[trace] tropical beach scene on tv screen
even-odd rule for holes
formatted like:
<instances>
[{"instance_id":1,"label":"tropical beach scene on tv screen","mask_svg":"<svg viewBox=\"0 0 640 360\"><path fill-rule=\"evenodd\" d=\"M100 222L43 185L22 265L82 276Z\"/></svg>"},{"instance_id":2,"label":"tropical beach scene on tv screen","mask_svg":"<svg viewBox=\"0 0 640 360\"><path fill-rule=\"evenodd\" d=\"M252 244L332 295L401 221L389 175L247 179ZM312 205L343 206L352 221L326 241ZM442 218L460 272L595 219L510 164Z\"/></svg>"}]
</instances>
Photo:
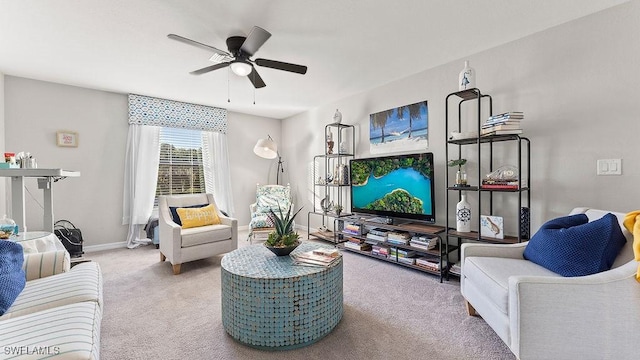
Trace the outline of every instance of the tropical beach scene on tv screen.
<instances>
[{"instance_id":1,"label":"tropical beach scene on tv screen","mask_svg":"<svg viewBox=\"0 0 640 360\"><path fill-rule=\"evenodd\" d=\"M433 213L431 197L431 191L433 170L431 160L424 154L414 156L367 159L360 159L351 162L352 198L352 204L354 208L376 211L382 211L411 214L424 214L429 215Z\"/></svg>"}]
</instances>

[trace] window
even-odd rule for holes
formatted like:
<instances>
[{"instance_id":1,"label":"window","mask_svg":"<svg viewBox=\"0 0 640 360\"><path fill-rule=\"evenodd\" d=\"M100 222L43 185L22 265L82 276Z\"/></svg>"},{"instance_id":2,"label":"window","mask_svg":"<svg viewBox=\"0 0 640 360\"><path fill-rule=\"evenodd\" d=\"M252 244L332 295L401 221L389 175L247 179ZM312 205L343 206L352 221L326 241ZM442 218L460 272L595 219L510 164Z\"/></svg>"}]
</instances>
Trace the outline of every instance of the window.
<instances>
[{"instance_id":1,"label":"window","mask_svg":"<svg viewBox=\"0 0 640 360\"><path fill-rule=\"evenodd\" d=\"M157 206L157 200L158 196L163 195L205 193L205 182L203 164L203 148L202 131L196 130L173 128L162 128L160 132L160 152L158 178L157 182L155 203Z\"/></svg>"}]
</instances>

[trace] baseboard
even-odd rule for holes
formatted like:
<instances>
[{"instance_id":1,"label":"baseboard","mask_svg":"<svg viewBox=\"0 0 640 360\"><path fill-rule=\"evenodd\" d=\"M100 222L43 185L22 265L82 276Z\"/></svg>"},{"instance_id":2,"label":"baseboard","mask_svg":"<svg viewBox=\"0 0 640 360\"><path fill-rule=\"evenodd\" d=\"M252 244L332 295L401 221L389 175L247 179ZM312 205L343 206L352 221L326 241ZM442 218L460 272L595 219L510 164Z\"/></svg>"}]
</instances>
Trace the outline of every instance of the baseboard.
<instances>
[{"instance_id":1,"label":"baseboard","mask_svg":"<svg viewBox=\"0 0 640 360\"><path fill-rule=\"evenodd\" d=\"M117 249L121 248L125 248L127 247L127 243L128 242L124 241L123 242L119 242L104 244L96 245L84 246L82 250L86 253L96 252L100 251Z\"/></svg>"}]
</instances>

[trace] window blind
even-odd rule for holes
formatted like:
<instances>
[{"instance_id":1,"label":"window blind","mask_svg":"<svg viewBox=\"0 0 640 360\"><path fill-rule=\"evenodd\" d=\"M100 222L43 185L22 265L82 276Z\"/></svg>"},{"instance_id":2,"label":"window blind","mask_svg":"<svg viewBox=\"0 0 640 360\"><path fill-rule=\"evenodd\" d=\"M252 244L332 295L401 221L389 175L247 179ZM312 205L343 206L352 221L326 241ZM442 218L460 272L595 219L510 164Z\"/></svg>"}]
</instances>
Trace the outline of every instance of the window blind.
<instances>
[{"instance_id":1,"label":"window blind","mask_svg":"<svg viewBox=\"0 0 640 360\"><path fill-rule=\"evenodd\" d=\"M156 190L156 205L158 196L163 195L205 193L205 181L203 167L203 145L201 131L188 129L163 127L160 131L160 152L158 178Z\"/></svg>"}]
</instances>

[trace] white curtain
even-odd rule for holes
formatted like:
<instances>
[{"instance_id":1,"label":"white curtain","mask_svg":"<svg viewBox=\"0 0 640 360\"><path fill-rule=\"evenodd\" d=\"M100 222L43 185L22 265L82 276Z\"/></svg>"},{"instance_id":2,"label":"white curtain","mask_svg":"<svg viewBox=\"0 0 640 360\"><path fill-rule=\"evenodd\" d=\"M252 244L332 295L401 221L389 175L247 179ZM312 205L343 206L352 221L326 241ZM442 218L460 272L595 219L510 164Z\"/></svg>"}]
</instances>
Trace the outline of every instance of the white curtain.
<instances>
[{"instance_id":1,"label":"white curtain","mask_svg":"<svg viewBox=\"0 0 640 360\"><path fill-rule=\"evenodd\" d=\"M153 210L158 171L160 147L159 136L161 127L155 126L130 124L129 128L125 162L124 183L123 214L123 225L129 224L129 230L127 240L127 247L132 248L151 243L151 239L140 239L141 231L150 218Z\"/></svg>"},{"instance_id":2,"label":"white curtain","mask_svg":"<svg viewBox=\"0 0 640 360\"><path fill-rule=\"evenodd\" d=\"M203 154L205 185L206 192L213 194L217 205L230 216L233 217L235 213L233 203L227 140L227 135L219 132L203 131Z\"/></svg>"}]
</instances>

